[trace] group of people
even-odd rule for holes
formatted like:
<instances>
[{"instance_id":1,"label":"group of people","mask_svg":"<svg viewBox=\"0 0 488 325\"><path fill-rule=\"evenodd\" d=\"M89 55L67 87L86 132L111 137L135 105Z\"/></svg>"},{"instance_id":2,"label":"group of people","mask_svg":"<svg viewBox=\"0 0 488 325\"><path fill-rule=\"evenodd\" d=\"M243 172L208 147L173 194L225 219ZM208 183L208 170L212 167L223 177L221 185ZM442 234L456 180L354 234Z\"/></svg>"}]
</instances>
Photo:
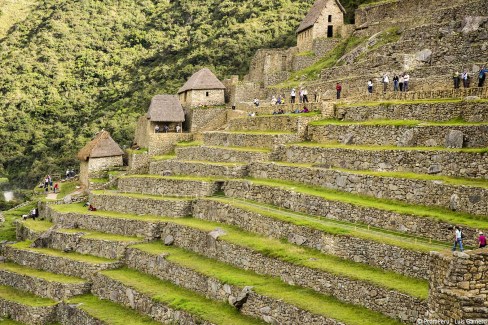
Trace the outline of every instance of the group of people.
<instances>
[{"instance_id":1,"label":"group of people","mask_svg":"<svg viewBox=\"0 0 488 325\"><path fill-rule=\"evenodd\" d=\"M408 73L403 73L399 75L394 75L392 80L393 84L393 91L398 92L396 91L402 92L406 92L410 89L409 88L410 77ZM388 91L390 83L390 79L389 75L386 73L382 76L383 92L385 93ZM372 79L370 79L367 84L368 93L372 95L374 88L374 84Z\"/></svg>"},{"instance_id":2,"label":"group of people","mask_svg":"<svg viewBox=\"0 0 488 325\"><path fill-rule=\"evenodd\" d=\"M54 184L52 177L49 175L48 175L44 178L44 182L43 187L45 192L48 193L50 189L51 190L55 193L57 193L59 190L59 184L57 183Z\"/></svg>"},{"instance_id":3,"label":"group of people","mask_svg":"<svg viewBox=\"0 0 488 325\"><path fill-rule=\"evenodd\" d=\"M461 73L455 70L452 77L453 81L454 89L459 89L462 81L463 88L469 88L471 83L471 78L469 75L468 71L466 69ZM483 87L488 73L488 68L482 66L478 72L477 76L478 82L478 87Z\"/></svg>"},{"instance_id":4,"label":"group of people","mask_svg":"<svg viewBox=\"0 0 488 325\"><path fill-rule=\"evenodd\" d=\"M304 105L303 109L296 108L295 110L290 113L294 113L297 114L300 113L308 113L310 112L308 108L305 106ZM279 109L273 112L273 115L284 114L285 114L284 110L281 108L279 108Z\"/></svg>"},{"instance_id":5,"label":"group of people","mask_svg":"<svg viewBox=\"0 0 488 325\"><path fill-rule=\"evenodd\" d=\"M170 130L168 125L166 124L165 124L161 127L158 125L156 125L154 129L155 133L168 133L169 131ZM175 129L176 131L176 133L181 133L182 130L181 129L180 125L177 125Z\"/></svg>"},{"instance_id":6,"label":"group of people","mask_svg":"<svg viewBox=\"0 0 488 325\"><path fill-rule=\"evenodd\" d=\"M454 243L452 250L453 251L457 250L456 249L458 245L459 247L461 252L464 251L463 242L463 240L464 236L460 227L455 225L454 230L454 234L455 238ZM485 235L480 230L478 238L478 242L479 248L485 248L487 244Z\"/></svg>"},{"instance_id":7,"label":"group of people","mask_svg":"<svg viewBox=\"0 0 488 325\"><path fill-rule=\"evenodd\" d=\"M299 103L307 103L309 102L308 97L308 90L305 88L300 88L299 92L298 93L299 99ZM297 95L295 88L292 88L291 92L290 93L290 103L294 104L295 102L296 104L296 93Z\"/></svg>"}]
</instances>

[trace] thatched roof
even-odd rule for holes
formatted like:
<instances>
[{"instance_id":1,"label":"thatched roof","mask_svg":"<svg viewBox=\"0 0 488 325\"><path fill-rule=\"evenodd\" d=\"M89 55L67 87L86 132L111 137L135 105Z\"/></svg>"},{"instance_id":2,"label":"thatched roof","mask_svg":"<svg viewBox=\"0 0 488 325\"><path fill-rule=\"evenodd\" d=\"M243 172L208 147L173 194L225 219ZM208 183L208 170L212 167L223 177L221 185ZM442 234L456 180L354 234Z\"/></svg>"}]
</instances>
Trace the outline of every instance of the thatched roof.
<instances>
[{"instance_id":1,"label":"thatched roof","mask_svg":"<svg viewBox=\"0 0 488 325\"><path fill-rule=\"evenodd\" d=\"M178 94L179 94L188 90L202 90L221 89L225 89L225 87L219 79L207 68L203 68L191 76L185 84L178 90Z\"/></svg>"},{"instance_id":2,"label":"thatched roof","mask_svg":"<svg viewBox=\"0 0 488 325\"><path fill-rule=\"evenodd\" d=\"M184 112L182 107L177 96L175 95L157 95L152 98L150 106L147 114L147 118L154 122L184 122L185 120Z\"/></svg>"},{"instance_id":3,"label":"thatched roof","mask_svg":"<svg viewBox=\"0 0 488 325\"><path fill-rule=\"evenodd\" d=\"M124 154L123 150L120 147L110 136L109 132L102 130L84 147L78 152L77 157L80 160L85 161L89 158L96 158L107 157L120 156Z\"/></svg>"},{"instance_id":4,"label":"thatched roof","mask_svg":"<svg viewBox=\"0 0 488 325\"><path fill-rule=\"evenodd\" d=\"M326 7L328 0L317 0L311 8L301 23L297 30L297 34L313 26L316 22L322 12ZM346 12L339 0L335 0L335 2L342 12L345 14Z\"/></svg>"}]
</instances>

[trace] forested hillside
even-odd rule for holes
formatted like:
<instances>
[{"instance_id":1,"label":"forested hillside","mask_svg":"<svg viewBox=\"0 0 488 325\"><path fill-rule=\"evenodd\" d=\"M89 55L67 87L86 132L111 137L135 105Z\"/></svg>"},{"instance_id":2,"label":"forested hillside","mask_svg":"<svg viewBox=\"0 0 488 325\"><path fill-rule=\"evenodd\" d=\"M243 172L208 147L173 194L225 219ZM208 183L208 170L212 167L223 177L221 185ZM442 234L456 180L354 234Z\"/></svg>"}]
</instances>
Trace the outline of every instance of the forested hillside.
<instances>
[{"instance_id":1,"label":"forested hillside","mask_svg":"<svg viewBox=\"0 0 488 325\"><path fill-rule=\"evenodd\" d=\"M78 165L73 154L102 127L108 130L122 146L130 143L136 118L146 110L150 99L155 94L175 92L188 76L203 66L211 67L221 79L232 74L245 74L250 58L258 48L291 46L295 44L295 30L314 0L201 0L173 1L151 0L85 0L77 1L59 0L23 1L32 7L18 7L22 1L0 1L0 17L3 29L0 41L0 134L2 140L0 155L0 176L7 176L15 185L30 186L43 174ZM359 1L341 2L348 8Z\"/></svg>"}]
</instances>

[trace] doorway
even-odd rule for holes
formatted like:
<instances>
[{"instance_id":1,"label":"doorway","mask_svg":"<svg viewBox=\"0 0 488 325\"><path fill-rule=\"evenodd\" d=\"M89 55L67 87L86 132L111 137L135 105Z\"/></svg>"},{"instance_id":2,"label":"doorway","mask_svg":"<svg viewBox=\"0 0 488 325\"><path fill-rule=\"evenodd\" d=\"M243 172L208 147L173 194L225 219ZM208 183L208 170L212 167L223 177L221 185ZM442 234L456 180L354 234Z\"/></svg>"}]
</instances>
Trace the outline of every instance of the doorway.
<instances>
[{"instance_id":1,"label":"doorway","mask_svg":"<svg viewBox=\"0 0 488 325\"><path fill-rule=\"evenodd\" d=\"M333 26L329 25L327 29L327 37L329 38L333 37Z\"/></svg>"}]
</instances>

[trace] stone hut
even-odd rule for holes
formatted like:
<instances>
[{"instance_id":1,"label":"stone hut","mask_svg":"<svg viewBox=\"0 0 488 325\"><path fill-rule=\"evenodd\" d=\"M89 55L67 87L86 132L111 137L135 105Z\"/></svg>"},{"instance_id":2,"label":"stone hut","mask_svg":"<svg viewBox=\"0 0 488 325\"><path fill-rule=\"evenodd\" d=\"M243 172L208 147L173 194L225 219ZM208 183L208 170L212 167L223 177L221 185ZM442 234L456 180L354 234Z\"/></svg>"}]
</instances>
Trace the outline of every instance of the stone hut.
<instances>
[{"instance_id":1,"label":"stone hut","mask_svg":"<svg viewBox=\"0 0 488 325\"><path fill-rule=\"evenodd\" d=\"M157 126L159 128L161 133L164 126L168 126L169 132L175 132L178 125L182 131L183 122L185 121L185 114L177 96L173 95L157 95L152 98L150 106L146 117L149 123L149 127L153 133Z\"/></svg>"},{"instance_id":2,"label":"stone hut","mask_svg":"<svg viewBox=\"0 0 488 325\"><path fill-rule=\"evenodd\" d=\"M300 52L313 50L313 41L318 38L330 38L342 35L342 29L344 25L344 15L346 12L344 8L338 0L317 0L311 8L308 13L299 26L297 30L297 46Z\"/></svg>"},{"instance_id":3,"label":"stone hut","mask_svg":"<svg viewBox=\"0 0 488 325\"><path fill-rule=\"evenodd\" d=\"M84 147L78 152L77 157L80 161L80 180L82 185L88 187L90 178L96 178L105 177L104 173L111 167L123 166L123 157L124 152L116 142L110 136L109 132L102 130Z\"/></svg>"},{"instance_id":4,"label":"stone hut","mask_svg":"<svg viewBox=\"0 0 488 325\"><path fill-rule=\"evenodd\" d=\"M224 93L225 87L221 81L207 68L203 68L191 76L187 82L178 90L179 100L184 107L213 106L225 105L225 98Z\"/></svg>"}]
</instances>

